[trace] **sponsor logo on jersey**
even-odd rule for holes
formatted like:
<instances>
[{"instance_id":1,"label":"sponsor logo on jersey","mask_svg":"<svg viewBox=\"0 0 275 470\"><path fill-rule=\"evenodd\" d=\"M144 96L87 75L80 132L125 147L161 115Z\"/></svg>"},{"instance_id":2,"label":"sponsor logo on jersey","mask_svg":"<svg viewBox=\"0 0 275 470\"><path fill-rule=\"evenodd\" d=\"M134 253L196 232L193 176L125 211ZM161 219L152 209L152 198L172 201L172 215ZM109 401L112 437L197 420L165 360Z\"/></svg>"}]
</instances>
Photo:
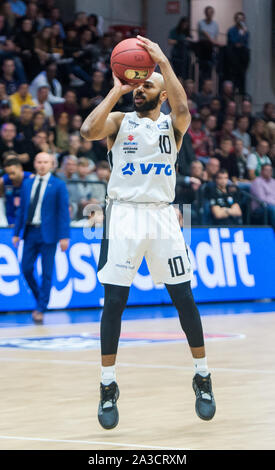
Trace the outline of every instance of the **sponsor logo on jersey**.
<instances>
[{"instance_id":1,"label":"sponsor logo on jersey","mask_svg":"<svg viewBox=\"0 0 275 470\"><path fill-rule=\"evenodd\" d=\"M122 170L123 175L132 175L135 171L135 169L133 163L127 163Z\"/></svg>"},{"instance_id":2,"label":"sponsor logo on jersey","mask_svg":"<svg viewBox=\"0 0 275 470\"><path fill-rule=\"evenodd\" d=\"M154 175L159 175L164 173L165 175L170 176L172 173L172 169L170 164L160 163L147 163L149 164L140 163L139 165L140 173L144 175L151 173L156 174ZM133 163L127 163L122 169L123 176L124 175L132 175L135 171L136 169Z\"/></svg>"},{"instance_id":3,"label":"sponsor logo on jersey","mask_svg":"<svg viewBox=\"0 0 275 470\"><path fill-rule=\"evenodd\" d=\"M168 121L166 120L157 125L160 130L165 130L169 129Z\"/></svg>"},{"instance_id":4,"label":"sponsor logo on jersey","mask_svg":"<svg viewBox=\"0 0 275 470\"><path fill-rule=\"evenodd\" d=\"M138 144L135 140L135 137L131 134L127 136L128 141L123 143L123 150L125 154L135 154L138 148Z\"/></svg>"}]
</instances>

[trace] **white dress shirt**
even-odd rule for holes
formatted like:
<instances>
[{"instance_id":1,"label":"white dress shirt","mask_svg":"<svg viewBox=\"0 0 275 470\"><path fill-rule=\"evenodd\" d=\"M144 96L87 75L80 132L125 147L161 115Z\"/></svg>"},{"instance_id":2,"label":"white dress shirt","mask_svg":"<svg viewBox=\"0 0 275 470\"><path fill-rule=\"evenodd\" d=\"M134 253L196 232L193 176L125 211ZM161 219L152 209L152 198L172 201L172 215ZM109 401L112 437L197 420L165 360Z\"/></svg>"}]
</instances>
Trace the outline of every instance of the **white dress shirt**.
<instances>
[{"instance_id":1,"label":"white dress shirt","mask_svg":"<svg viewBox=\"0 0 275 470\"><path fill-rule=\"evenodd\" d=\"M51 175L51 171L46 174L47 175L41 176L37 174L34 179L31 192L31 197L30 201L33 199L36 189L39 183L40 178L42 178L42 182L38 200L34 215L31 223L37 225L41 224L41 208L44 195L49 179Z\"/></svg>"}]
</instances>

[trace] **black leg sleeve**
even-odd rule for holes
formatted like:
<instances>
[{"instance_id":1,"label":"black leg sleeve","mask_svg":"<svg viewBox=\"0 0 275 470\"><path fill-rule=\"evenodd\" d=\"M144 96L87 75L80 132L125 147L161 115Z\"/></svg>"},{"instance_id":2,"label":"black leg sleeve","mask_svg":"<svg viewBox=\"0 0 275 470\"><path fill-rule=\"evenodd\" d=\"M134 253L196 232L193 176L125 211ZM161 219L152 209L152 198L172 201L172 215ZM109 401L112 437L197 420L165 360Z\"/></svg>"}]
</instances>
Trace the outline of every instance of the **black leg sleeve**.
<instances>
[{"instance_id":1,"label":"black leg sleeve","mask_svg":"<svg viewBox=\"0 0 275 470\"><path fill-rule=\"evenodd\" d=\"M105 293L103 314L102 314L100 330L101 340L101 354L104 355L116 354L121 330L121 320L122 314L126 306L128 298L130 287L129 287L106 284L104 285Z\"/></svg>"},{"instance_id":2,"label":"black leg sleeve","mask_svg":"<svg viewBox=\"0 0 275 470\"><path fill-rule=\"evenodd\" d=\"M187 338L190 347L200 347L204 346L204 342L202 325L200 315L194 300L190 281L188 282L182 283L174 285L169 284L165 284L170 296L172 301L176 308L178 312L181 326Z\"/></svg>"}]
</instances>

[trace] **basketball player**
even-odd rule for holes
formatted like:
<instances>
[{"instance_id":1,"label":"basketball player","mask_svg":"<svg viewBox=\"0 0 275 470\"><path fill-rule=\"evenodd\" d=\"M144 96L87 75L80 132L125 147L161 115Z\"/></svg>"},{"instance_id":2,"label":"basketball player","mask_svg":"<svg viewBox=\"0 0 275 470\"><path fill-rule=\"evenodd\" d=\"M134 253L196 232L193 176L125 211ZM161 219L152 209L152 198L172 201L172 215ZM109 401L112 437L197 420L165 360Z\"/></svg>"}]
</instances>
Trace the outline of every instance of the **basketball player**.
<instances>
[{"instance_id":1,"label":"basketball player","mask_svg":"<svg viewBox=\"0 0 275 470\"><path fill-rule=\"evenodd\" d=\"M155 283L164 283L178 312L181 326L186 335L193 357L195 373L193 379L193 387L196 397L195 409L199 417L205 421L213 418L216 408L205 352L203 333L200 316L191 291L191 268L185 243L172 202L175 196L175 166L177 155L190 122L190 118L185 91L175 75L167 58L157 44L141 36L137 36L140 44L144 47L159 66L161 74L155 72L143 83L134 87L123 83L115 75L113 87L105 98L88 116L81 127L81 135L88 140L98 140L107 137L109 162L112 170L108 186L104 230L98 267L98 278L104 286L105 295L103 312L101 322L101 338L102 370L100 389L101 394L97 418L104 429L113 429L118 423L119 416L117 405L119 390L116 380L115 364L121 328L121 317L126 305L131 284L144 256L153 279ZM133 90L134 113L110 112L122 95ZM161 105L168 98L171 109L170 115L165 115L160 112ZM165 236L154 235L165 232ZM153 223L155 232L150 229Z\"/></svg>"}]
</instances>

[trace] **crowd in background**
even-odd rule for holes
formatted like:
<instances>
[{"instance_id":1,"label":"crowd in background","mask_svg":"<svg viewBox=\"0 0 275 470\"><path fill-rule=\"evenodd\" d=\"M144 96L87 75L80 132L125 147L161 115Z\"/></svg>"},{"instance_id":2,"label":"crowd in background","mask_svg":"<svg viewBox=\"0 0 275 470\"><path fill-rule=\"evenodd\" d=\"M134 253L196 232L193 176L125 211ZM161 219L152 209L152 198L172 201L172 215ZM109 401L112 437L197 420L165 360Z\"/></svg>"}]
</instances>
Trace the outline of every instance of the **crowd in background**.
<instances>
[{"instance_id":1,"label":"crowd in background","mask_svg":"<svg viewBox=\"0 0 275 470\"><path fill-rule=\"evenodd\" d=\"M33 164L36 153L44 151L53 155L53 172L65 181L69 190L71 220L75 225L83 223L83 208L91 202L104 206L106 189L110 174L105 140L90 142L81 138L79 131L84 119L104 98L112 86L110 58L113 47L125 37L121 31L115 29L105 32L103 19L96 14L76 13L72 22L64 23L54 0L34 1L12 0L1 2L0 10L0 226L14 225L16 209L20 203L20 189L23 179L32 177L34 170ZM187 18L183 18L170 33L168 41L171 46L171 62L186 91L192 120L178 157L177 168L176 203L190 204L193 224L239 224L247 221L258 224L269 223L275 228L275 107L273 103L265 103L261 112L254 114L252 100L245 90L245 75L249 60L249 34L242 11L234 15L235 24L228 32L228 47L219 48L218 39L219 28L213 17L215 13L213 7L206 7L204 18L198 24L199 42L192 41ZM200 66L199 88L197 92L190 60L190 50L194 50ZM114 109L126 112L133 110L132 95L123 96ZM217 68L221 78L218 94L212 79L213 67ZM129 29L127 36L135 36L137 31ZM169 113L169 102L161 110Z\"/></svg>"}]
</instances>

